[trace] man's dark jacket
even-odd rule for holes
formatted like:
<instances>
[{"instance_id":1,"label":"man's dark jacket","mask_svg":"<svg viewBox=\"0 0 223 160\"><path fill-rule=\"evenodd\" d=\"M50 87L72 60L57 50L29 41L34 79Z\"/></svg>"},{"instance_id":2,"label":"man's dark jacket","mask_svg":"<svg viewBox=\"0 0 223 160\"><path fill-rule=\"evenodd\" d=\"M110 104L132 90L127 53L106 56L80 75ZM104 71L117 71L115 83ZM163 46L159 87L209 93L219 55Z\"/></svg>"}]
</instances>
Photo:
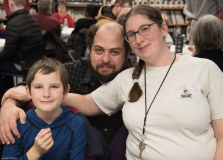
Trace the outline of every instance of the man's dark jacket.
<instances>
[{"instance_id":1,"label":"man's dark jacket","mask_svg":"<svg viewBox=\"0 0 223 160\"><path fill-rule=\"evenodd\" d=\"M16 11L6 17L8 21L6 25L6 29L5 36L6 36L4 49L3 50L0 54L0 62L11 61L15 63L20 64L20 59L22 55L28 48L34 44L39 42L42 41L42 37L40 25L34 17L32 17L26 9L23 9Z\"/></svg>"}]
</instances>

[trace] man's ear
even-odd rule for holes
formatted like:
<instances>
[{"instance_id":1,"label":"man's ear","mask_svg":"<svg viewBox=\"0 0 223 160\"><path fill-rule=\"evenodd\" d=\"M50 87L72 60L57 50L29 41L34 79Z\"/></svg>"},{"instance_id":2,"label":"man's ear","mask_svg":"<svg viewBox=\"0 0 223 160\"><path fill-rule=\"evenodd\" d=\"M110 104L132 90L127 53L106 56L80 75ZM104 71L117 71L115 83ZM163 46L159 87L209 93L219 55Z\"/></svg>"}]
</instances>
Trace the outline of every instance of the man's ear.
<instances>
[{"instance_id":1,"label":"man's ear","mask_svg":"<svg viewBox=\"0 0 223 160\"><path fill-rule=\"evenodd\" d=\"M64 94L63 98L65 98L68 94L70 90L70 86L71 85L67 84L67 89L65 93Z\"/></svg>"},{"instance_id":2,"label":"man's ear","mask_svg":"<svg viewBox=\"0 0 223 160\"><path fill-rule=\"evenodd\" d=\"M86 51L87 55L89 55L91 50L90 50L88 46Z\"/></svg>"},{"instance_id":3,"label":"man's ear","mask_svg":"<svg viewBox=\"0 0 223 160\"><path fill-rule=\"evenodd\" d=\"M13 0L8 0L8 3L11 8L13 5Z\"/></svg>"},{"instance_id":4,"label":"man's ear","mask_svg":"<svg viewBox=\"0 0 223 160\"><path fill-rule=\"evenodd\" d=\"M28 87L27 85L25 86L27 94L30 99L33 98L31 96L31 92Z\"/></svg>"}]
</instances>

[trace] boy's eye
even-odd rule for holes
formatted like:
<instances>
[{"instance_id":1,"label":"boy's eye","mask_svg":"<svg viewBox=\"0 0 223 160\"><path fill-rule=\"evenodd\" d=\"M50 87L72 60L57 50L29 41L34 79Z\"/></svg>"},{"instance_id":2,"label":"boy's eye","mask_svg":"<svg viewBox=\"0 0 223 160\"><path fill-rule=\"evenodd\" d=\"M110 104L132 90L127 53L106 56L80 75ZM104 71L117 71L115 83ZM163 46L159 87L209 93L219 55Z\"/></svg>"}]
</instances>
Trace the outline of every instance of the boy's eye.
<instances>
[{"instance_id":1,"label":"boy's eye","mask_svg":"<svg viewBox=\"0 0 223 160\"><path fill-rule=\"evenodd\" d=\"M52 86L52 88L60 88L57 86Z\"/></svg>"},{"instance_id":2,"label":"boy's eye","mask_svg":"<svg viewBox=\"0 0 223 160\"><path fill-rule=\"evenodd\" d=\"M33 88L39 89L43 87L40 86L36 86Z\"/></svg>"}]
</instances>

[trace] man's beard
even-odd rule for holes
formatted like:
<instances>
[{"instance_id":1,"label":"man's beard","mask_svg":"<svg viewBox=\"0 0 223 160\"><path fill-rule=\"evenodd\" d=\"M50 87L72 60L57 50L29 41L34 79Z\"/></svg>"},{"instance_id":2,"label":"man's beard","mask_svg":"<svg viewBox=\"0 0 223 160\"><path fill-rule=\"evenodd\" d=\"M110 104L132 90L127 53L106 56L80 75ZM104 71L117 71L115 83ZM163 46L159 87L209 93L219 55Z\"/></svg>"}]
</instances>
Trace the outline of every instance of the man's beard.
<instances>
[{"instance_id":1,"label":"man's beard","mask_svg":"<svg viewBox=\"0 0 223 160\"><path fill-rule=\"evenodd\" d=\"M89 66L91 70L91 74L100 82L102 83L106 83L114 79L117 75L119 73L125 69L127 68L125 64L127 63L125 62L119 71L115 71L115 66L110 64L111 63L102 63L96 66L96 69L93 68L91 63L90 56L88 59L89 62ZM106 75L104 75L98 72L98 69L103 66L104 66L105 66L113 68L113 72Z\"/></svg>"}]
</instances>

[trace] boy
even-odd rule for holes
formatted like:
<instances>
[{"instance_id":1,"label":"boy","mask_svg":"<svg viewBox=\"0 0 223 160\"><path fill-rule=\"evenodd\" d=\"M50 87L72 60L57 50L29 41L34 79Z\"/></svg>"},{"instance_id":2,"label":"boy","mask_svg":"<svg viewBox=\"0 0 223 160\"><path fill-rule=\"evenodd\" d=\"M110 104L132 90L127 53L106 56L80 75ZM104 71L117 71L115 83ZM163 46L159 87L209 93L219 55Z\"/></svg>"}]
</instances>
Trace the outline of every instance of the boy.
<instances>
[{"instance_id":1,"label":"boy","mask_svg":"<svg viewBox=\"0 0 223 160\"><path fill-rule=\"evenodd\" d=\"M70 87L68 83L68 75L64 66L58 60L51 58L45 58L35 63L31 68L27 76L27 83L26 90L35 107L26 112L27 118L27 123L23 126L18 119L17 124L21 134L20 138L15 137L16 141L13 145L5 145L4 148L2 158L27 159L47 159L45 160L54 159L64 160L67 159L84 160L86 137L86 130L84 121L60 104L65 96L66 97L69 91Z\"/></svg>"}]
</instances>

